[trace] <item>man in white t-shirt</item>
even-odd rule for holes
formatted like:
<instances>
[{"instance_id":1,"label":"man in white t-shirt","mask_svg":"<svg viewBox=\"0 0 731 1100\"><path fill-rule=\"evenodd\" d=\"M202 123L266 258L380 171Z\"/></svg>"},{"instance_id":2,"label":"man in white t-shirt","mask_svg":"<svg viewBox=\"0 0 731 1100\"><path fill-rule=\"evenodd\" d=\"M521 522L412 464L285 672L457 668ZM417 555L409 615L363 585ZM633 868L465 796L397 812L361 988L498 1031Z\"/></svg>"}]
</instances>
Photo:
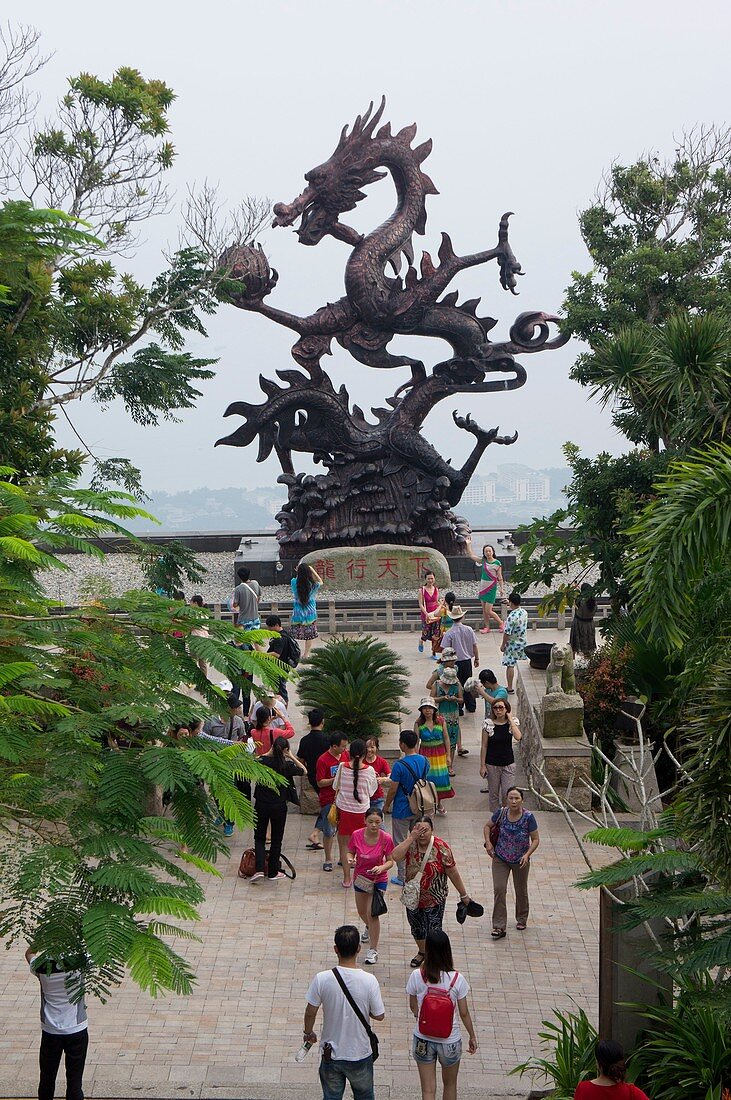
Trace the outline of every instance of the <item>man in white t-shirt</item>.
<instances>
[{"instance_id":1,"label":"man in white t-shirt","mask_svg":"<svg viewBox=\"0 0 731 1100\"><path fill-rule=\"evenodd\" d=\"M318 1039L313 1029L319 1008L324 1009L320 1047L322 1056L319 1073L323 1092L323 1100L342 1100L347 1081L351 1084L354 1100L374 1100L373 1065L371 1042L363 1025L349 1003L333 971L327 970L318 973L312 981L306 995L307 1005L304 1016L304 1040L313 1043ZM357 956L360 950L360 932L354 925L344 925L335 930L334 947L338 960L337 971L366 1021L384 1019L385 1011L378 982L374 975L367 973L357 966Z\"/></svg>"},{"instance_id":2,"label":"man in white t-shirt","mask_svg":"<svg viewBox=\"0 0 731 1100\"><path fill-rule=\"evenodd\" d=\"M82 1080L88 1046L88 1022L84 997L78 999L75 995L82 977L78 970L66 969L60 963L50 960L44 961L30 949L26 953L26 960L40 983L41 1003L40 1017L42 1033L39 1058L40 1074L38 1093L39 1100L53 1100L57 1075L61 1060L65 1056L67 1100L83 1100Z\"/></svg>"}]
</instances>

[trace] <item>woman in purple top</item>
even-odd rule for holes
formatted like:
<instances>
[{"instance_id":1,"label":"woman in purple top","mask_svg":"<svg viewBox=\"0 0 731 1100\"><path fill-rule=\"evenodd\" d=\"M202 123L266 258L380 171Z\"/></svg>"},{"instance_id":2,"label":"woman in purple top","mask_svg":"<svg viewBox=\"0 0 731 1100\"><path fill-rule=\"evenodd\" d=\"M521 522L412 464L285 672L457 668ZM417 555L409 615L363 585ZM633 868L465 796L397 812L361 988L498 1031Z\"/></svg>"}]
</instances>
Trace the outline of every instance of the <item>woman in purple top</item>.
<instances>
[{"instance_id":1,"label":"woman in purple top","mask_svg":"<svg viewBox=\"0 0 731 1100\"><path fill-rule=\"evenodd\" d=\"M529 913L528 882L531 856L539 846L540 841L536 819L532 813L524 809L522 792L516 787L511 787L507 793L507 807L494 812L484 828L485 848L492 861L494 900L491 937L496 940L505 937L507 921L506 893L509 879L512 873L515 898L516 928L521 931L525 930ZM499 836L494 847L490 840L490 827L498 821L500 825Z\"/></svg>"}]
</instances>

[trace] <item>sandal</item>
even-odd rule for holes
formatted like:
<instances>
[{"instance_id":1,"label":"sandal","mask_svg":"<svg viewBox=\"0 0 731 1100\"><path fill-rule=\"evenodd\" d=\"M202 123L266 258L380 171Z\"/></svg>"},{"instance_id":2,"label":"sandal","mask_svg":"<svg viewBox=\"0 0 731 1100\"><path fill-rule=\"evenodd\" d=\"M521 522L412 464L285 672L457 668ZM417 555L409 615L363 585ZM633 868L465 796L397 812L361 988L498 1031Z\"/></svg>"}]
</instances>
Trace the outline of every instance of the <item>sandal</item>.
<instances>
[{"instance_id":1,"label":"sandal","mask_svg":"<svg viewBox=\"0 0 731 1100\"><path fill-rule=\"evenodd\" d=\"M452 770L449 770L448 773L449 777L456 777L456 772Z\"/></svg>"},{"instance_id":2,"label":"sandal","mask_svg":"<svg viewBox=\"0 0 731 1100\"><path fill-rule=\"evenodd\" d=\"M425 956L423 952L418 952L416 956L414 956L410 962L410 965L413 969L421 966L424 960Z\"/></svg>"},{"instance_id":3,"label":"sandal","mask_svg":"<svg viewBox=\"0 0 731 1100\"><path fill-rule=\"evenodd\" d=\"M348 881L342 881L341 886L346 889L351 888L353 884L352 880Z\"/></svg>"},{"instance_id":4,"label":"sandal","mask_svg":"<svg viewBox=\"0 0 731 1100\"><path fill-rule=\"evenodd\" d=\"M447 816L447 810L440 806L435 811L437 815L443 817L443 816Z\"/></svg>"},{"instance_id":5,"label":"sandal","mask_svg":"<svg viewBox=\"0 0 731 1100\"><path fill-rule=\"evenodd\" d=\"M325 872L333 872L333 864L329 861L325 861L322 866L322 870Z\"/></svg>"},{"instance_id":6,"label":"sandal","mask_svg":"<svg viewBox=\"0 0 731 1100\"><path fill-rule=\"evenodd\" d=\"M526 922L522 922L520 923L516 923L516 929L520 931L522 931L526 929Z\"/></svg>"},{"instance_id":7,"label":"sandal","mask_svg":"<svg viewBox=\"0 0 731 1100\"><path fill-rule=\"evenodd\" d=\"M491 932L491 937L496 940L506 937L506 929L500 929L494 928Z\"/></svg>"},{"instance_id":8,"label":"sandal","mask_svg":"<svg viewBox=\"0 0 731 1100\"><path fill-rule=\"evenodd\" d=\"M467 755L469 755L469 750L465 749L458 749L458 756L463 757Z\"/></svg>"},{"instance_id":9,"label":"sandal","mask_svg":"<svg viewBox=\"0 0 731 1100\"><path fill-rule=\"evenodd\" d=\"M324 850L324 846L316 842L310 842L305 845L306 850L317 851Z\"/></svg>"}]
</instances>

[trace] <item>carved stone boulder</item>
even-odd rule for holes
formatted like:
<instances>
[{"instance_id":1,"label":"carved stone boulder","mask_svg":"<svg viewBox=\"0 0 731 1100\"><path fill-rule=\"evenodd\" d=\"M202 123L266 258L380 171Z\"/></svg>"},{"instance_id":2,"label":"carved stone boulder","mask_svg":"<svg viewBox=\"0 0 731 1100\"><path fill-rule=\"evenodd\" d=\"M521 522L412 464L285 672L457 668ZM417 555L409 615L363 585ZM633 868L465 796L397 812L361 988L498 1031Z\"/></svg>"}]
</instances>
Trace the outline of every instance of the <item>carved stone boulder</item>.
<instances>
[{"instance_id":1,"label":"carved stone boulder","mask_svg":"<svg viewBox=\"0 0 731 1100\"><path fill-rule=\"evenodd\" d=\"M584 705L580 694L567 694L561 690L545 694L541 700L541 712L542 734L544 738L583 737L583 730Z\"/></svg>"},{"instance_id":2,"label":"carved stone boulder","mask_svg":"<svg viewBox=\"0 0 731 1100\"><path fill-rule=\"evenodd\" d=\"M451 584L449 565L445 557L438 551L430 547L389 544L379 544L371 546L337 547L309 553L300 560L316 569L328 588L347 590L376 591L387 589L411 591L423 584L424 575L428 571L434 571L437 585L443 589Z\"/></svg>"}]
</instances>

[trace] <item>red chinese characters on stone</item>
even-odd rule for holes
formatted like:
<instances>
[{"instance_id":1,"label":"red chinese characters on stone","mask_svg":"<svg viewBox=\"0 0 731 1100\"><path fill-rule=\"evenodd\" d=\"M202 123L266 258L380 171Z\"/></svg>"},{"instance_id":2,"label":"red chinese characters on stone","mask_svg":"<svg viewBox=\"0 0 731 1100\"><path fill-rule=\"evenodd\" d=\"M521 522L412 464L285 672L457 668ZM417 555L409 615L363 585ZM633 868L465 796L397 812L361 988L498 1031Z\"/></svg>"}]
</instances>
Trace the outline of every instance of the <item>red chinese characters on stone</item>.
<instances>
[{"instance_id":1,"label":"red chinese characters on stone","mask_svg":"<svg viewBox=\"0 0 731 1100\"><path fill-rule=\"evenodd\" d=\"M335 579L335 563L330 559L318 559L315 563L315 569L322 578L333 580Z\"/></svg>"},{"instance_id":2,"label":"red chinese characters on stone","mask_svg":"<svg viewBox=\"0 0 731 1100\"><path fill-rule=\"evenodd\" d=\"M350 559L346 565L346 570L351 580L362 580L365 578L366 564L366 559L362 558Z\"/></svg>"},{"instance_id":3,"label":"red chinese characters on stone","mask_svg":"<svg viewBox=\"0 0 731 1100\"><path fill-rule=\"evenodd\" d=\"M426 567L430 560L428 555L416 555L410 556L409 560L415 563L415 574L420 579L424 576L427 571Z\"/></svg>"},{"instance_id":4,"label":"red chinese characters on stone","mask_svg":"<svg viewBox=\"0 0 731 1100\"><path fill-rule=\"evenodd\" d=\"M378 574L378 579L381 579L387 576L391 576L395 578L399 577L398 568L398 560L393 558L378 558L378 565L381 570Z\"/></svg>"}]
</instances>

